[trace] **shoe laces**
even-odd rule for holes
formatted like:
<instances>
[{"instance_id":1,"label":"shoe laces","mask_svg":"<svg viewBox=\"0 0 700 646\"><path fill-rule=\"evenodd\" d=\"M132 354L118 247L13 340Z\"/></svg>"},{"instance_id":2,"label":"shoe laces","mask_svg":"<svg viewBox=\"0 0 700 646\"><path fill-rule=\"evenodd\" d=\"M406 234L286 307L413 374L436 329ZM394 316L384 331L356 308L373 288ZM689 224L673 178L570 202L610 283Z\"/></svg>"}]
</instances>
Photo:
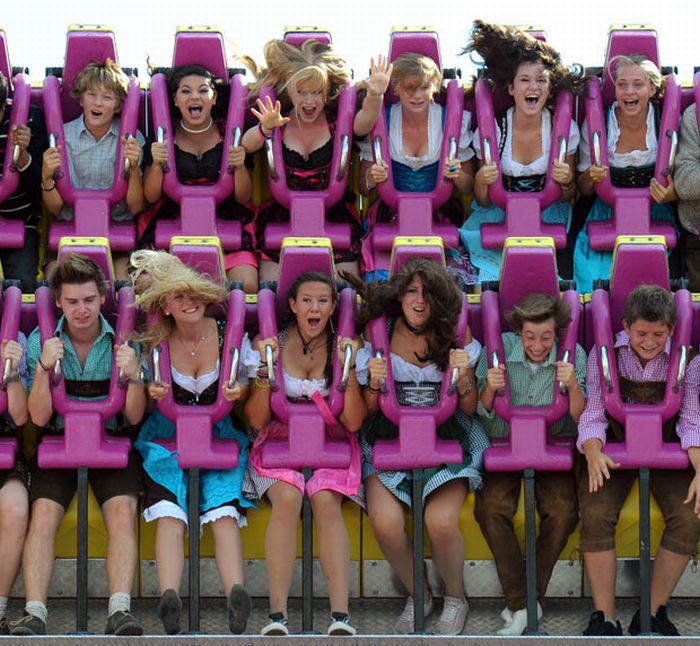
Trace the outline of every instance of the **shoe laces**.
<instances>
[{"instance_id":1,"label":"shoe laces","mask_svg":"<svg viewBox=\"0 0 700 646\"><path fill-rule=\"evenodd\" d=\"M444 604L440 619L441 623L447 623L451 624L455 622L459 614L465 606L466 602L455 598L446 598Z\"/></svg>"}]
</instances>

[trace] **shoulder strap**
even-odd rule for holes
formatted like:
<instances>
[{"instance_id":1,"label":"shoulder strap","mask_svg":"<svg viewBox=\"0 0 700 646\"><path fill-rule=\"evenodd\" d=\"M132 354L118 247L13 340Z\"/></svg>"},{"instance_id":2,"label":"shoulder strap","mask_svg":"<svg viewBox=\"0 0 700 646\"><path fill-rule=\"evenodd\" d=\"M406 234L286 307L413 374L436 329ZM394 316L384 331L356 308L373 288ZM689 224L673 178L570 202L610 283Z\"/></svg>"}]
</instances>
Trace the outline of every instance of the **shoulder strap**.
<instances>
[{"instance_id":1,"label":"shoulder strap","mask_svg":"<svg viewBox=\"0 0 700 646\"><path fill-rule=\"evenodd\" d=\"M501 157L505 146L507 135L507 113L501 116L501 134L499 142L499 157Z\"/></svg>"}]
</instances>

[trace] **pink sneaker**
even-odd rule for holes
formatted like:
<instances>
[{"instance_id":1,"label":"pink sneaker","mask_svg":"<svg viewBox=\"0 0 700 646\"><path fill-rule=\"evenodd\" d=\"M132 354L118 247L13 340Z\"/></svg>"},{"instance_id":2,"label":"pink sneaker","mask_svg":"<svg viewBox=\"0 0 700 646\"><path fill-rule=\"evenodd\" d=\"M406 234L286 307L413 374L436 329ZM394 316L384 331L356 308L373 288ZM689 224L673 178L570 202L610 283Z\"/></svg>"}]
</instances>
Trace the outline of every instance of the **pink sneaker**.
<instances>
[{"instance_id":1,"label":"pink sneaker","mask_svg":"<svg viewBox=\"0 0 700 646\"><path fill-rule=\"evenodd\" d=\"M464 599L447 596L445 596L443 610L433 629L434 634L443 635L457 635L461 634L464 628L469 610L468 602Z\"/></svg>"},{"instance_id":2,"label":"pink sneaker","mask_svg":"<svg viewBox=\"0 0 700 646\"><path fill-rule=\"evenodd\" d=\"M415 613L414 610L414 600L412 596L408 596L403 610L396 622L394 628L394 632L398 634L411 634L414 630ZM427 618L433 611L433 599L431 594L425 599L424 606L424 617Z\"/></svg>"}]
</instances>

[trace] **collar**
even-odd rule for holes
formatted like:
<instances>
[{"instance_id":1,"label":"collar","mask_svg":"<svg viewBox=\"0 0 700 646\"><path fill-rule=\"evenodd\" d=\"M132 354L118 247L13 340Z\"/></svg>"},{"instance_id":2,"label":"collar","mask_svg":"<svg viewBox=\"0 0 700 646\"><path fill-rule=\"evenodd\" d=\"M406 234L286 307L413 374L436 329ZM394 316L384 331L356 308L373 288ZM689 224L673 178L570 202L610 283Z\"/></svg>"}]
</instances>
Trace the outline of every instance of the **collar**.
<instances>
[{"instance_id":1,"label":"collar","mask_svg":"<svg viewBox=\"0 0 700 646\"><path fill-rule=\"evenodd\" d=\"M636 354L629 344L629 337L627 333L623 330L622 330L616 334L615 339L614 346L615 348L622 347L627 347L631 353L637 356ZM672 337L670 335L663 350L662 354L667 354L670 358L671 350L671 341Z\"/></svg>"},{"instance_id":2,"label":"collar","mask_svg":"<svg viewBox=\"0 0 700 646\"><path fill-rule=\"evenodd\" d=\"M115 333L113 328L101 313L99 316L100 324L100 331L93 344L98 343L104 337L107 335L114 337ZM58 321L55 330L59 335L62 340L71 340L66 331L64 331L65 319L65 315L62 315Z\"/></svg>"},{"instance_id":3,"label":"collar","mask_svg":"<svg viewBox=\"0 0 700 646\"><path fill-rule=\"evenodd\" d=\"M113 119L111 125L109 129L105 135L98 141L101 141L105 136L110 135L114 136L119 137L120 129L120 121L118 113ZM84 114L81 114L79 118L79 124L78 133L80 136L83 132L94 138L92 134L87 128L84 118Z\"/></svg>"},{"instance_id":4,"label":"collar","mask_svg":"<svg viewBox=\"0 0 700 646\"><path fill-rule=\"evenodd\" d=\"M516 334L518 342L513 344L510 350L505 357L507 363L519 363L523 365L533 363L525 356L524 347L520 336ZM555 341L555 343L549 354L543 362L537 365L543 366L543 367L552 365L557 361L558 341Z\"/></svg>"}]
</instances>

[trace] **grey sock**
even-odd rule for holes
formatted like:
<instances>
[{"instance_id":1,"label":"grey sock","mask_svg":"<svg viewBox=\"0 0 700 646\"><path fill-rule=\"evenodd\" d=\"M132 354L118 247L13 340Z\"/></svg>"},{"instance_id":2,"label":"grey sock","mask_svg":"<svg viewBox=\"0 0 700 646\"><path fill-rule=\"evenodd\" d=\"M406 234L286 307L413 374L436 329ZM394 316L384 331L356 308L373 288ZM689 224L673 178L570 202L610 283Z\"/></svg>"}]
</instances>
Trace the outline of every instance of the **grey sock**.
<instances>
[{"instance_id":1,"label":"grey sock","mask_svg":"<svg viewBox=\"0 0 700 646\"><path fill-rule=\"evenodd\" d=\"M108 617L118 611L126 612L130 611L130 602L131 598L129 593L119 592L111 595L109 599L108 608Z\"/></svg>"},{"instance_id":2,"label":"grey sock","mask_svg":"<svg viewBox=\"0 0 700 646\"><path fill-rule=\"evenodd\" d=\"M35 600L31 600L26 602L25 607L25 612L28 614L38 618L45 623L47 622L48 611L46 606L43 602Z\"/></svg>"},{"instance_id":3,"label":"grey sock","mask_svg":"<svg viewBox=\"0 0 700 646\"><path fill-rule=\"evenodd\" d=\"M4 619L6 615L8 601L8 597L0 597L0 619Z\"/></svg>"}]
</instances>

